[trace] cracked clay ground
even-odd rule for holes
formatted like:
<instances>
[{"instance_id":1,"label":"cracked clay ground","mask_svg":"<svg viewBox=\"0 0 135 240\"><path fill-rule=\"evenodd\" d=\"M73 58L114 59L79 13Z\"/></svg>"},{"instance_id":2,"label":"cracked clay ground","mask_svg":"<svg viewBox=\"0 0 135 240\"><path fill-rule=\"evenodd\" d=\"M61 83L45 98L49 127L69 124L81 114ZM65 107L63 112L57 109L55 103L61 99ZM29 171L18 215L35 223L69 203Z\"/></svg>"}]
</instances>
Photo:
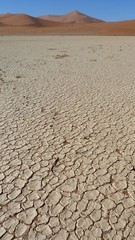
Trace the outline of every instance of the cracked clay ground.
<instances>
[{"instance_id":1,"label":"cracked clay ground","mask_svg":"<svg viewBox=\"0 0 135 240\"><path fill-rule=\"evenodd\" d=\"M135 188L134 184L135 176L135 43L135 37L60 37L0 37L0 162L0 240L44 240L48 239L55 240L135 240Z\"/></svg>"}]
</instances>

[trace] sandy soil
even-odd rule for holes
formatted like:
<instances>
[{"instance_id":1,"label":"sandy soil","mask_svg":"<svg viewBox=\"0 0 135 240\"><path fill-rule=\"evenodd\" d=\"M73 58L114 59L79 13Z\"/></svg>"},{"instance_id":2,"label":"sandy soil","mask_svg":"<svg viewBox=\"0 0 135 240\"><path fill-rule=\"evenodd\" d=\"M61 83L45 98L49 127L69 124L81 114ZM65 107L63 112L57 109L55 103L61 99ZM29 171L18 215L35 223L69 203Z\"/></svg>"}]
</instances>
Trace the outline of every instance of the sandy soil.
<instances>
[{"instance_id":1,"label":"sandy soil","mask_svg":"<svg viewBox=\"0 0 135 240\"><path fill-rule=\"evenodd\" d=\"M135 70L134 63L135 37L0 37L0 134L0 144L1 148L0 159L0 240L14 239L43 240L47 239L58 240L70 240L123 239L134 240L135 234L134 224L135 220L135 194L134 190L135 156Z\"/></svg>"}]
</instances>

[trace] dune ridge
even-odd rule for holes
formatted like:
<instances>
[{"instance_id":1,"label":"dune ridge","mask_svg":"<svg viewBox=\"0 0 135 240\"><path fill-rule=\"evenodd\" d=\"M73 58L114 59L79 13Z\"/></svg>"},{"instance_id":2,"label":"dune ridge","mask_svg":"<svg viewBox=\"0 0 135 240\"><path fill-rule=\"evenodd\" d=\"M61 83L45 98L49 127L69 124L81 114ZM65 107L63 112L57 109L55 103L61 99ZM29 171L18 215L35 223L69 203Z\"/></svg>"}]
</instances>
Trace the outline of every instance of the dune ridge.
<instances>
[{"instance_id":1,"label":"dune ridge","mask_svg":"<svg viewBox=\"0 0 135 240\"><path fill-rule=\"evenodd\" d=\"M46 20L55 21L53 22L57 21L55 22L73 23L91 23L98 22L102 22L104 21L91 17L77 11L73 11L67 14L61 15L51 15L43 16L39 16L39 18Z\"/></svg>"},{"instance_id":2,"label":"dune ridge","mask_svg":"<svg viewBox=\"0 0 135 240\"><path fill-rule=\"evenodd\" d=\"M4 15L0 15L0 22L1 22L6 25L11 26L33 26L40 27L45 26L52 25L54 26L58 24L56 23L54 23L50 21L41 19L36 17L34 17L24 14L2 14Z\"/></svg>"}]
</instances>

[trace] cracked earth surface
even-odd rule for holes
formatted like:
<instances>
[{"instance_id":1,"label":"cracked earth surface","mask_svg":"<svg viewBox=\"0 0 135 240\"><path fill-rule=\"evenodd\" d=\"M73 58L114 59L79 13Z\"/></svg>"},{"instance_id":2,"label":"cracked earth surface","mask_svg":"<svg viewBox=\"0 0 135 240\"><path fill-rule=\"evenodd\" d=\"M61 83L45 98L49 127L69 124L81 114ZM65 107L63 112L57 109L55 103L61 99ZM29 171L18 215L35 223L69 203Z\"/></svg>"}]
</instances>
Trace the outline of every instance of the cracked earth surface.
<instances>
[{"instance_id":1,"label":"cracked earth surface","mask_svg":"<svg viewBox=\"0 0 135 240\"><path fill-rule=\"evenodd\" d=\"M135 240L135 188L134 184L135 176L135 63L135 52L134 37L9 37L0 37L0 146L1 150L0 155L0 239L5 240L15 239L20 240L44 240L48 239L57 240L94 240L98 239Z\"/></svg>"}]
</instances>

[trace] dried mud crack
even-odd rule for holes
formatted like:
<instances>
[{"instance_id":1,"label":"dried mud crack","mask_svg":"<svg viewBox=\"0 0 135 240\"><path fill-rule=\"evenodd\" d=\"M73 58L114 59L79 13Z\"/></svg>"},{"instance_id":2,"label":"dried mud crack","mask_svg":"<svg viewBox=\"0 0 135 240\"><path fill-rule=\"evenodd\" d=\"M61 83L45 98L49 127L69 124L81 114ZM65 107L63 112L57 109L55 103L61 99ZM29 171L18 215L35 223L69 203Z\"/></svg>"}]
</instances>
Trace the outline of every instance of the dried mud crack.
<instances>
[{"instance_id":1,"label":"dried mud crack","mask_svg":"<svg viewBox=\"0 0 135 240\"><path fill-rule=\"evenodd\" d=\"M135 240L135 234L135 123L135 98L134 37L51 37L0 37L0 55L1 59L0 76L0 205L0 240L49 240L95 240L99 239L110 240ZM67 52L68 55L56 55L60 61L55 60L52 49L58 52Z\"/></svg>"}]
</instances>

